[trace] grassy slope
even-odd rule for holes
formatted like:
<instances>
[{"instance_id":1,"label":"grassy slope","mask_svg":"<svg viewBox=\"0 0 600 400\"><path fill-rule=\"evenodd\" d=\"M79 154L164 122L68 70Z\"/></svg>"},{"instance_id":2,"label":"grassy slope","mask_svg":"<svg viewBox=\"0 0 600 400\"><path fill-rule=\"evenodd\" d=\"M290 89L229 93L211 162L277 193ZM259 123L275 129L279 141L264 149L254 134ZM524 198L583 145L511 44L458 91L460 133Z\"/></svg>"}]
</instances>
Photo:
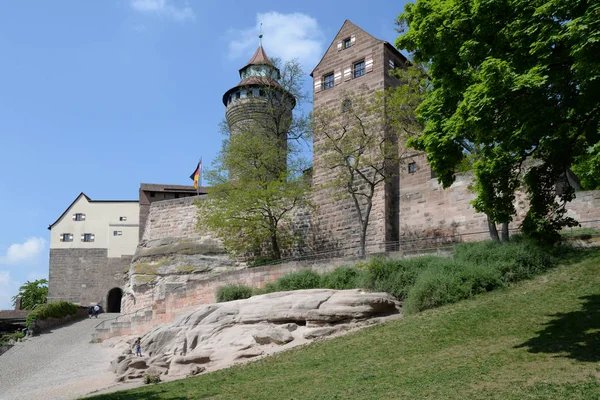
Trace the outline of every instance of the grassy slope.
<instances>
[{"instance_id":1,"label":"grassy slope","mask_svg":"<svg viewBox=\"0 0 600 400\"><path fill-rule=\"evenodd\" d=\"M511 288L482 295L470 300L407 317L402 320L374 327L337 339L319 342L248 364L193 378L97 397L103 399L391 399L539 399L599 400L600 393L600 251L594 251L577 263L562 266L534 280L516 284Z\"/></svg>"}]
</instances>

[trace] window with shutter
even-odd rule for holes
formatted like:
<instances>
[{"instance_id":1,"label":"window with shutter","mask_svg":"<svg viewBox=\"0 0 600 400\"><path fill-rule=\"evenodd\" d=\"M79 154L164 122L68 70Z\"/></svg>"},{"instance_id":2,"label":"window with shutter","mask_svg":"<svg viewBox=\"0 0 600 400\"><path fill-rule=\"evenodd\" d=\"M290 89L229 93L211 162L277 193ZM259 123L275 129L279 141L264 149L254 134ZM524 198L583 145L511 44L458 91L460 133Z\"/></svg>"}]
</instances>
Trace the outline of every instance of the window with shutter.
<instances>
[{"instance_id":1,"label":"window with shutter","mask_svg":"<svg viewBox=\"0 0 600 400\"><path fill-rule=\"evenodd\" d=\"M314 92L317 93L321 91L322 89L322 83L321 79L315 79L314 84Z\"/></svg>"},{"instance_id":2,"label":"window with shutter","mask_svg":"<svg viewBox=\"0 0 600 400\"><path fill-rule=\"evenodd\" d=\"M370 56L365 57L365 72L367 73L372 72L373 68L373 59L372 55L368 55Z\"/></svg>"},{"instance_id":3,"label":"window with shutter","mask_svg":"<svg viewBox=\"0 0 600 400\"><path fill-rule=\"evenodd\" d=\"M334 83L335 85L339 85L341 83L342 75L341 70L336 70L334 74Z\"/></svg>"},{"instance_id":4,"label":"window with shutter","mask_svg":"<svg viewBox=\"0 0 600 400\"><path fill-rule=\"evenodd\" d=\"M334 87L334 75L335 74L331 73L326 75L323 77L323 89L329 89Z\"/></svg>"},{"instance_id":5,"label":"window with shutter","mask_svg":"<svg viewBox=\"0 0 600 400\"><path fill-rule=\"evenodd\" d=\"M346 82L352 78L352 67L347 67L349 68L344 69L343 77Z\"/></svg>"},{"instance_id":6,"label":"window with shutter","mask_svg":"<svg viewBox=\"0 0 600 400\"><path fill-rule=\"evenodd\" d=\"M354 64L353 68L354 70L353 77L356 78L363 76L365 73L365 61L363 60Z\"/></svg>"},{"instance_id":7,"label":"window with shutter","mask_svg":"<svg viewBox=\"0 0 600 400\"><path fill-rule=\"evenodd\" d=\"M85 219L85 214L81 213L75 213L77 214L73 214L73 220L76 221L84 221Z\"/></svg>"}]
</instances>

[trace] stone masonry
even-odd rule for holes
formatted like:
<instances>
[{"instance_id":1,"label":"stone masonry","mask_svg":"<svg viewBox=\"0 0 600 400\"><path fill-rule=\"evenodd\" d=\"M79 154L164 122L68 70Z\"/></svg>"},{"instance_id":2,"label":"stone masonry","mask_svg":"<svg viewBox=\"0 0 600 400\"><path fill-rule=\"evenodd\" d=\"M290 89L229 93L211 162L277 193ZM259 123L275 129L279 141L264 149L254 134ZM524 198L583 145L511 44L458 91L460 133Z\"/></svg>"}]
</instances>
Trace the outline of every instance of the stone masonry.
<instances>
[{"instance_id":1,"label":"stone masonry","mask_svg":"<svg viewBox=\"0 0 600 400\"><path fill-rule=\"evenodd\" d=\"M123 277L131 262L133 256L108 257L106 249L50 249L50 272L49 280L54 283L49 287L48 301L65 300L84 305L91 303L97 303L106 308L107 293L114 288L121 288L124 283Z\"/></svg>"},{"instance_id":2,"label":"stone masonry","mask_svg":"<svg viewBox=\"0 0 600 400\"><path fill-rule=\"evenodd\" d=\"M311 76L314 80L314 99L313 108L317 110L324 107L341 107L340 98L341 91L353 91L368 96L376 92L399 84L398 80L389 74L389 69L404 66L405 58L388 43L375 38L349 21L345 22ZM324 139L315 132L313 152L313 201L317 208L316 216L317 224L321 230L328 233L330 238L329 246L335 248L351 248L358 245L360 237L356 212L351 199L334 200L329 189L321 188L331 177L331 170L323 164L321 147ZM372 247L387 242L399 240L398 217L398 180L385 184L379 185L374 196L370 222L367 235L367 250L383 250ZM354 79L352 71L354 64L365 60L365 74ZM334 74L334 86L328 89L323 86L324 76ZM347 48L345 42L351 44ZM344 253L352 253L351 250Z\"/></svg>"}]
</instances>

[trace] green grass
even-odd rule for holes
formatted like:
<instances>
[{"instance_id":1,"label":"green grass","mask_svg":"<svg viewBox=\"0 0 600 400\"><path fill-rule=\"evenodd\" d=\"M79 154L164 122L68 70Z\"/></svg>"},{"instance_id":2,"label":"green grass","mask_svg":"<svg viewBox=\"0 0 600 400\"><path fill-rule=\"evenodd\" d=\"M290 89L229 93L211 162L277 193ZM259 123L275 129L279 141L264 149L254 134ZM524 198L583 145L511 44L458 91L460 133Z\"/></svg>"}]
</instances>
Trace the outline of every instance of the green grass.
<instances>
[{"instance_id":1,"label":"green grass","mask_svg":"<svg viewBox=\"0 0 600 400\"><path fill-rule=\"evenodd\" d=\"M529 281L525 281L454 304L418 313L397 321L372 327L335 339L314 343L247 364L188 379L94 397L98 399L132 400L137 399L364 399L489 399L515 400L530 399L600 400L600 250L572 254L573 262L563 262L556 268Z\"/></svg>"}]
</instances>

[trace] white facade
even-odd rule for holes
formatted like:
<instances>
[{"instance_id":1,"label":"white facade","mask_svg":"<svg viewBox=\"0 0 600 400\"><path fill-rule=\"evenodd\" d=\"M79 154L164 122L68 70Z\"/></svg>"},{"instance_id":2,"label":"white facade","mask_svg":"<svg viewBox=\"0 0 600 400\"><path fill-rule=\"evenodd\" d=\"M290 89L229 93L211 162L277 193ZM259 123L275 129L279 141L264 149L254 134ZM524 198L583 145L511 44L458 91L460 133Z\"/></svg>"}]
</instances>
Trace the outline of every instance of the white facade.
<instances>
[{"instance_id":1,"label":"white facade","mask_svg":"<svg viewBox=\"0 0 600 400\"><path fill-rule=\"evenodd\" d=\"M108 249L107 257L120 257L124 255L134 255L137 246L139 235L139 201L94 201L82 193L77 198L58 220L50 226L50 249Z\"/></svg>"}]
</instances>

